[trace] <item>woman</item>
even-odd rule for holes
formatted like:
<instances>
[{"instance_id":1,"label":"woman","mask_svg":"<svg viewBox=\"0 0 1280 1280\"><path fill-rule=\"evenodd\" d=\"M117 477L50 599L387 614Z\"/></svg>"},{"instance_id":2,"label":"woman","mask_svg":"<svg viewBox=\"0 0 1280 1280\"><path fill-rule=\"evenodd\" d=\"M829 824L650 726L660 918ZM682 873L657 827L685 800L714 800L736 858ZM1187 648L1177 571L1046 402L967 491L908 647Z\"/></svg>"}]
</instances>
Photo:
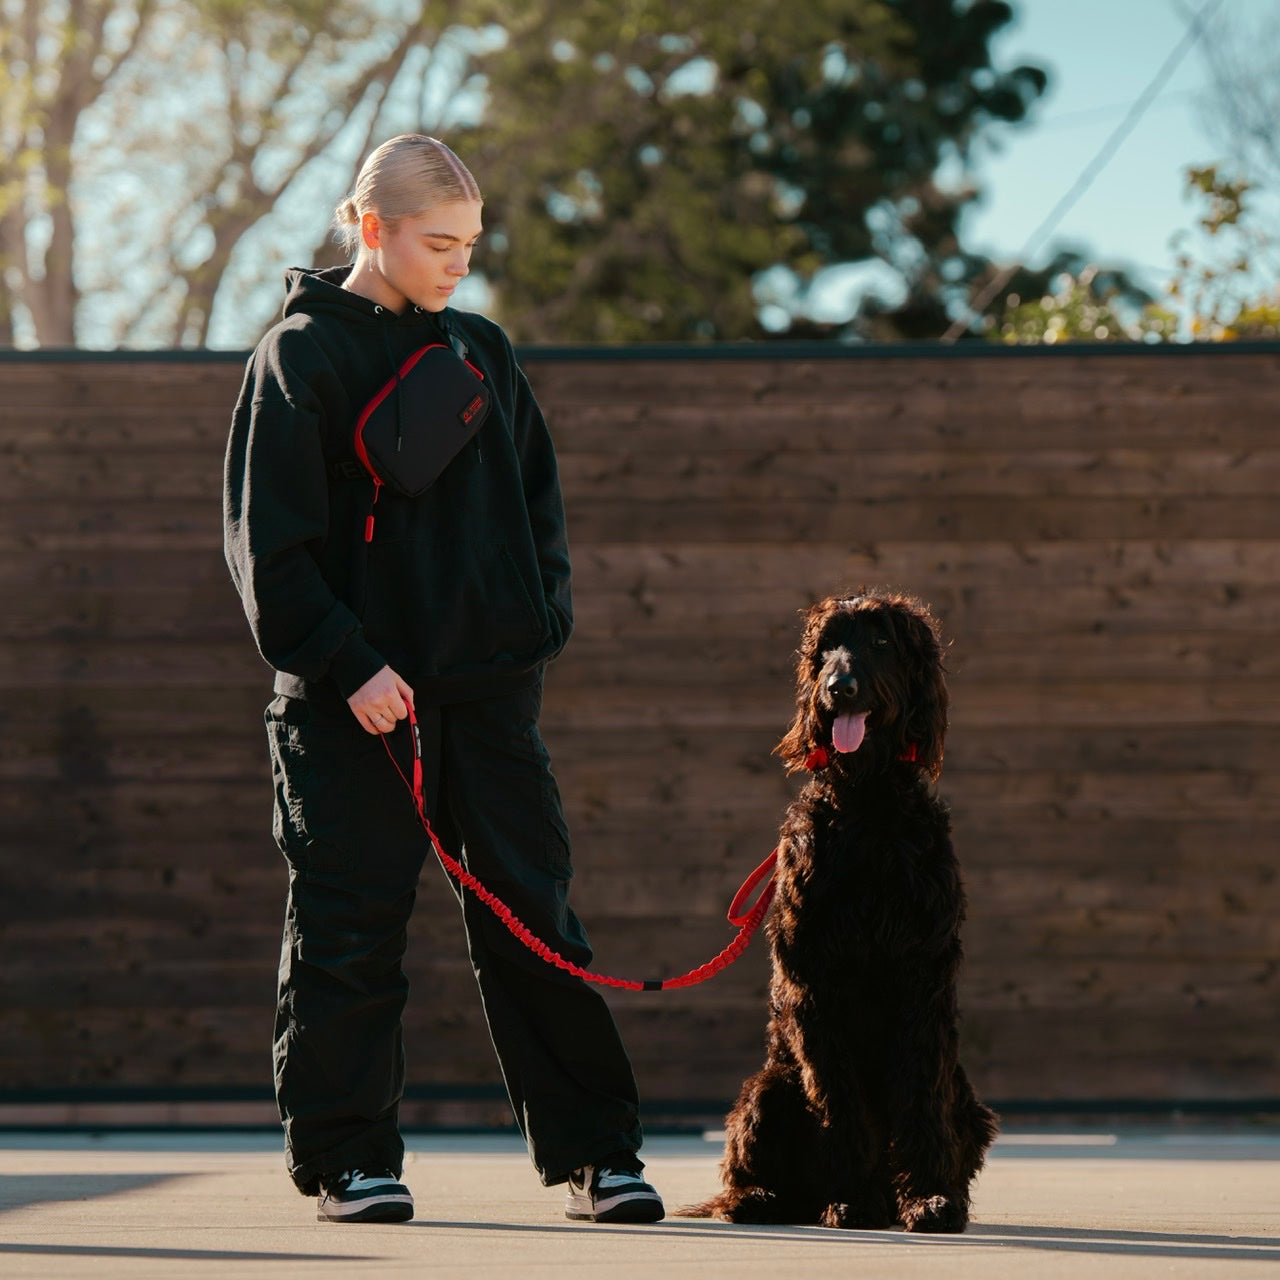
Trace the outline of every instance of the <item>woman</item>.
<instances>
[{"instance_id":1,"label":"woman","mask_svg":"<svg viewBox=\"0 0 1280 1280\"><path fill-rule=\"evenodd\" d=\"M290 270L284 315L251 356L231 427L225 467L225 553L261 654L277 673L266 717L275 786L274 836L290 867L274 1046L276 1087L291 1177L302 1193L318 1195L321 1220L398 1222L413 1216L397 1119L404 1078L401 1018L408 990L402 963L416 883L429 842L382 743L414 709L421 732L428 817L442 844L554 949L581 966L591 959L586 935L568 904L570 849L559 796L538 727L543 671L571 632L570 568L556 461L545 422L503 330L486 318L448 308L481 233L482 200L474 178L451 150L434 138L405 134L373 152L335 218L355 261L339 270ZM642 1138L634 1074L607 1006L596 990L536 959L468 894L462 902L469 948L491 1036L518 1123L543 1184L569 1183L567 1216L595 1221L656 1222L664 1210L637 1157ZM465 357L493 401L484 424L422 495L408 498L360 467L352 432L371 400L395 405L398 432L415 429L405 367L416 351L450 346Z\"/></svg>"}]
</instances>

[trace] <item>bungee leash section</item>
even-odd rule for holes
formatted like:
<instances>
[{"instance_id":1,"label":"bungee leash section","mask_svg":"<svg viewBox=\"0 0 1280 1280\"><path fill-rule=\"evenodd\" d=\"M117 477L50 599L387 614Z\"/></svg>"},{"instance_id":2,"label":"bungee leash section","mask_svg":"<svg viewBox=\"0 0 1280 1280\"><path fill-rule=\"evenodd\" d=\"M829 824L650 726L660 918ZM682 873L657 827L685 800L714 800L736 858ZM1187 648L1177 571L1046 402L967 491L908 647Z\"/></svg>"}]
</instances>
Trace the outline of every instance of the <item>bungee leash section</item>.
<instances>
[{"instance_id":1,"label":"bungee leash section","mask_svg":"<svg viewBox=\"0 0 1280 1280\"><path fill-rule=\"evenodd\" d=\"M443 868L490 910L522 944L547 963L593 984L634 991L671 990L700 984L730 965L743 953L770 907L775 891L774 878L778 852L777 848L750 874L733 899L727 913L729 923L738 927L738 933L732 942L708 962L678 977L655 980L632 980L591 972L562 957L529 929L514 912L444 849L426 817L421 742L421 736L412 706L407 713L413 752L412 775L407 777L392 751L388 734L381 737L390 760L411 793L416 812ZM763 886L751 907L745 907L751 894L763 881Z\"/></svg>"}]
</instances>

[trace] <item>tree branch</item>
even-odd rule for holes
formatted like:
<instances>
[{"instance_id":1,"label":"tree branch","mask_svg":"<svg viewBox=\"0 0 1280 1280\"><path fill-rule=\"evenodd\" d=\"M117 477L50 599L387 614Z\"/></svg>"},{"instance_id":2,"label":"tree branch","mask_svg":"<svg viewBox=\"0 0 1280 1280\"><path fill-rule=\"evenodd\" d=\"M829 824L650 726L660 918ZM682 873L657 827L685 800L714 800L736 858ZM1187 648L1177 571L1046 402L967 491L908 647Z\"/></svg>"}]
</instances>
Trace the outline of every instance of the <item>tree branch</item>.
<instances>
[{"instance_id":1,"label":"tree branch","mask_svg":"<svg viewBox=\"0 0 1280 1280\"><path fill-rule=\"evenodd\" d=\"M126 43L116 54L110 57L110 63L97 78L99 89L104 89L117 73L136 53L155 13L157 7L153 0L138 0L137 9L137 19Z\"/></svg>"}]
</instances>

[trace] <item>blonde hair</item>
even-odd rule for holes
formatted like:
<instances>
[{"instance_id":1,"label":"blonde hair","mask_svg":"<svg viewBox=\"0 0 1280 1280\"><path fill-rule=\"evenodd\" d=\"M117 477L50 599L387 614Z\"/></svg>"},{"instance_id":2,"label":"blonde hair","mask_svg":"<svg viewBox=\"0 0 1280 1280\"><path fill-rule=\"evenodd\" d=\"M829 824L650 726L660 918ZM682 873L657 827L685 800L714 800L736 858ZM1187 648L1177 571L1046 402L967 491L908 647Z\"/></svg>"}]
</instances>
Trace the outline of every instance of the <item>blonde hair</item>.
<instances>
[{"instance_id":1,"label":"blonde hair","mask_svg":"<svg viewBox=\"0 0 1280 1280\"><path fill-rule=\"evenodd\" d=\"M334 215L335 234L354 260L361 245L360 223L365 212L373 212L390 225L403 218L417 216L440 204L461 200L482 201L480 190L472 174L450 148L436 138L418 134L403 134L382 144L365 161L358 176L353 194L338 205Z\"/></svg>"}]
</instances>

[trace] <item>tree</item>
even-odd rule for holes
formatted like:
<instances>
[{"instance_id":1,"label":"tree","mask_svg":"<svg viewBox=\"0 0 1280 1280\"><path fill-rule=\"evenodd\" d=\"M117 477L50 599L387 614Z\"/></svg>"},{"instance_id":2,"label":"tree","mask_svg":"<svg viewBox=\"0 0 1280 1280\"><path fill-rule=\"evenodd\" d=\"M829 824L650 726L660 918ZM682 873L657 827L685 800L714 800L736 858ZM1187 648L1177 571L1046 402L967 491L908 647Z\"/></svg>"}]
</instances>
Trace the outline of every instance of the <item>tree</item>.
<instances>
[{"instance_id":1,"label":"tree","mask_svg":"<svg viewBox=\"0 0 1280 1280\"><path fill-rule=\"evenodd\" d=\"M956 217L975 192L935 180L942 159L960 162L987 121L1021 119L1046 81L1036 68L992 69L988 41L1013 13L1004 0L817 0L780 15L771 0L741 0L730 14L719 0L432 0L31 0L1 0L6 166L0 173L0 263L17 306L0 320L0 340L51 345L249 345L277 310L279 270L309 246L323 259L329 214L373 143L402 131L445 132L483 179L491 231L483 259L499 315L519 339L608 340L754 337L781 330L793 335L934 336L945 326L947 305L987 266L958 245ZM891 286L831 322L813 307L826 268L878 264Z\"/></svg>"},{"instance_id":2,"label":"tree","mask_svg":"<svg viewBox=\"0 0 1280 1280\"><path fill-rule=\"evenodd\" d=\"M1059 252L1044 271L1033 272L1023 269L1007 284L999 314L987 316L987 335L991 340L1013 345L1169 340L1175 336L1178 318L1120 270L1102 270L1074 251Z\"/></svg>"},{"instance_id":3,"label":"tree","mask_svg":"<svg viewBox=\"0 0 1280 1280\"><path fill-rule=\"evenodd\" d=\"M1186 307L1192 338L1216 341L1280 336L1280 293L1274 284L1280 277L1276 235L1254 224L1249 201L1254 184L1229 176L1214 165L1188 168L1188 189L1205 200L1208 206L1196 223L1208 246L1199 252L1190 246L1189 235L1176 238L1177 257L1171 295ZM1259 282L1268 281L1269 290Z\"/></svg>"},{"instance_id":4,"label":"tree","mask_svg":"<svg viewBox=\"0 0 1280 1280\"><path fill-rule=\"evenodd\" d=\"M988 318L988 338L1008 343L1046 343L1112 341L1176 341L1186 336L1198 342L1280 337L1280 293L1274 287L1259 293L1259 279L1276 280L1275 235L1254 225L1247 203L1253 184L1233 178L1211 165L1190 167L1186 172L1188 191L1205 205L1193 228L1173 238L1176 260L1166 303L1160 303L1121 272L1100 270L1078 254L1059 254L1041 279L1026 272L1006 286L1001 316Z\"/></svg>"},{"instance_id":5,"label":"tree","mask_svg":"<svg viewBox=\"0 0 1280 1280\"><path fill-rule=\"evenodd\" d=\"M1228 9L1204 36L1202 43L1209 84L1199 103L1202 122L1220 146L1220 162L1188 169L1188 189L1208 206L1196 223L1201 233L1198 245L1187 235L1179 243L1175 288L1191 310L1194 337L1216 340L1280 336L1280 242L1273 230L1280 215L1280 9L1258 12L1252 21Z\"/></svg>"},{"instance_id":6,"label":"tree","mask_svg":"<svg viewBox=\"0 0 1280 1280\"><path fill-rule=\"evenodd\" d=\"M100 0L68 0L62 4L45 4L32 0L4 0L0 5L0 196L0 270L5 288L0 293L0 344L13 345L15 316L11 298L24 313L38 343L70 345L80 292L74 273L74 228L70 197L74 132L82 115L109 87L142 38L156 14L155 0L116 4Z\"/></svg>"},{"instance_id":7,"label":"tree","mask_svg":"<svg viewBox=\"0 0 1280 1280\"><path fill-rule=\"evenodd\" d=\"M878 337L934 337L945 327L947 294L963 291L983 263L960 248L955 224L973 189L942 190L934 178L944 157L964 158L976 133L990 120L1019 121L1047 81L1037 68L992 69L989 39L1013 14L1000 0L813 0L780 16L773 0L739 0L729 21L720 0L688 0L678 9L662 0L550 0L536 10L495 0L489 15L509 33L506 46L485 60L489 106L470 146L485 180L491 236L483 259L502 319L519 339L601 341L761 337L775 327L803 336L866 332L856 315L834 324L804 318L816 275L827 266L878 261L889 266L902 296L890 305L864 304L863 318L875 317ZM770 328L761 319L772 287L778 295Z\"/></svg>"},{"instance_id":8,"label":"tree","mask_svg":"<svg viewBox=\"0 0 1280 1280\"><path fill-rule=\"evenodd\" d=\"M1199 101L1199 114L1204 125L1219 146L1222 154L1237 172L1250 174L1259 187L1280 195L1280 10L1273 5L1269 11L1259 10L1252 21L1228 5L1201 35L1200 44L1209 82ZM1190 20L1194 20L1195 10L1185 0L1176 7Z\"/></svg>"},{"instance_id":9,"label":"tree","mask_svg":"<svg viewBox=\"0 0 1280 1280\"><path fill-rule=\"evenodd\" d=\"M322 238L332 204L349 183L371 140L400 118L419 128L438 41L463 10L463 0L439 0L427 21L422 0L392 0L378 6L354 0L0 0L7 22L0 30L5 69L5 167L0 170L0 260L18 312L4 315L0 340L15 341L15 320L38 345L199 345L206 343L217 303L234 312L244 301L232 262L258 231L256 250L276 267L263 221L282 207L312 244ZM455 86L466 79L465 57L445 68ZM299 218L288 193L311 215Z\"/></svg>"}]
</instances>

